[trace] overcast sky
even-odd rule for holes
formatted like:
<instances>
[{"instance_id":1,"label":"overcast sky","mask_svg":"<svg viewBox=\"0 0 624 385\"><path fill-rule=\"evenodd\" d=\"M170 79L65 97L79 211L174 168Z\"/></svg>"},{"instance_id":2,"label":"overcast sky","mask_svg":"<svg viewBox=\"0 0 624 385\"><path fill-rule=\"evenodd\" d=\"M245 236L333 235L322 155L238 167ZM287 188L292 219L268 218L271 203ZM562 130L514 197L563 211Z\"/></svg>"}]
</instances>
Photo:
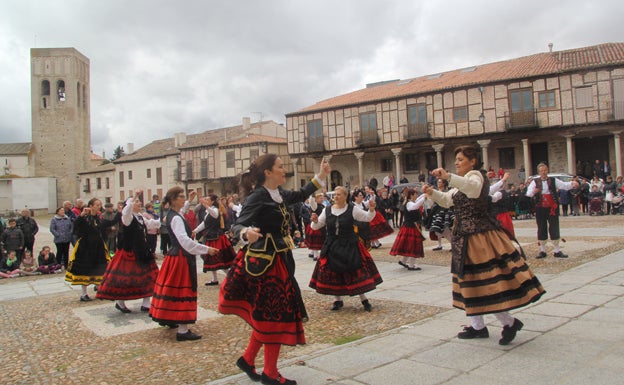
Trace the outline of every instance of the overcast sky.
<instances>
[{"instance_id":1,"label":"overcast sky","mask_svg":"<svg viewBox=\"0 0 624 385\"><path fill-rule=\"evenodd\" d=\"M254 122L264 119L285 123L284 115L325 99L365 87L366 83L414 77L548 51L549 41L559 50L624 40L624 0L509 1L449 0L445 1L313 0L240 1L180 0L57 0L1 0L0 8L0 142L31 142L30 79L30 48L74 47L91 60L91 122L92 150L111 158L114 147L132 142L138 148L156 139L171 137L177 132L196 133L211 129L241 124L246 115Z\"/></svg>"}]
</instances>

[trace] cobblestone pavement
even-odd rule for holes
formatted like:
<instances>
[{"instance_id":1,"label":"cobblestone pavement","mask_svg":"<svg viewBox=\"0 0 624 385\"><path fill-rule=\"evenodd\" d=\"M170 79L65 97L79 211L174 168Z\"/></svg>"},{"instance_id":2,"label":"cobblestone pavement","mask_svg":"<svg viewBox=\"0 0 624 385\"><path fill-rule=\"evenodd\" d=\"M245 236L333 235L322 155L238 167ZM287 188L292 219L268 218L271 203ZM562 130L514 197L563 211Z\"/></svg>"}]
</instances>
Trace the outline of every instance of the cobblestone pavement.
<instances>
[{"instance_id":1,"label":"cobblestone pavement","mask_svg":"<svg viewBox=\"0 0 624 385\"><path fill-rule=\"evenodd\" d=\"M173 331L159 327L138 310L141 301L130 301L129 306L134 312L121 314L108 301L78 302L79 290L66 284L61 275L0 279L0 317L5 330L0 335L0 384L69 384L88 383L111 384L192 384L217 383L248 384L248 380L240 375L234 363L246 345L250 329L237 317L216 314L217 288L202 286L199 293L199 319L193 330L204 336L201 341L176 343ZM465 319L460 311L450 311L450 276L448 272L448 252L430 252L433 242L426 242L427 257L421 265L423 272L409 272L396 264L396 258L387 255L394 236L382 240L385 246L373 252L385 282L369 295L374 308L372 313L363 312L357 297L345 299L346 305L342 312L328 312L332 299L306 290L313 264L303 249L296 249L297 274L311 318L306 325L307 346L284 348L281 364L284 373L298 379L300 384L350 383L355 384L404 383L397 380L380 381L375 375L366 380L351 373L340 376L319 372L319 366L311 367L310 362L324 362L322 367L331 368L333 363L322 361L330 358L339 362L345 351L345 366L353 350L359 352L364 366L379 370L387 363L368 363L366 354L359 349L367 344L376 345L390 341L386 355L393 357L392 349L402 353L401 333L417 330L421 334L425 324L436 347L451 343L461 353L463 347L451 338ZM564 249L571 256L567 262L547 257L542 266L534 267L550 294L561 295L557 275L585 262L588 254L591 260L621 248L623 217L607 218L592 222L593 230L576 218L562 218L562 235L569 237ZM533 247L534 221L515 222L525 250ZM621 302L623 280L616 280L602 298ZM53 243L44 225L35 247ZM555 315L544 317L532 315L522 319L538 318L541 324L554 322ZM446 352L438 357L442 360L457 360ZM485 351L497 357L508 350ZM585 301L596 301L595 294L585 294ZM408 373L422 365L421 359L416 362ZM556 268L558 262L570 265L564 269ZM435 339L443 328L446 338ZM523 343L536 336L529 332ZM619 329L615 328L615 338L621 338ZM210 279L200 273L200 281ZM616 310L624 315L622 305ZM420 381L417 383L444 383Z\"/></svg>"}]
</instances>

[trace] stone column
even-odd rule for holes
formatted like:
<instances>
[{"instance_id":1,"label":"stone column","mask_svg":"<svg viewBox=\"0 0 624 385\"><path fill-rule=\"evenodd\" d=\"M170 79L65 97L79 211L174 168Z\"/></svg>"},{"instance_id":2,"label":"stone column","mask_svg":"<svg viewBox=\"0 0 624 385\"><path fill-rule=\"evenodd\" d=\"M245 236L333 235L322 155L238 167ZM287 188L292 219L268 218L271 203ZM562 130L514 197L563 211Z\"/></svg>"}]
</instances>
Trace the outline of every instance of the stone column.
<instances>
[{"instance_id":1,"label":"stone column","mask_svg":"<svg viewBox=\"0 0 624 385\"><path fill-rule=\"evenodd\" d=\"M444 144L435 144L437 145L432 145L432 147L436 152L436 157L437 167L439 168L443 167L442 151L444 147Z\"/></svg>"},{"instance_id":2,"label":"stone column","mask_svg":"<svg viewBox=\"0 0 624 385\"><path fill-rule=\"evenodd\" d=\"M399 182L401 178L401 168L400 155L403 149L399 148L393 148L391 150L395 157L395 171L396 169L395 176L395 184L399 184L401 182Z\"/></svg>"},{"instance_id":3,"label":"stone column","mask_svg":"<svg viewBox=\"0 0 624 385\"><path fill-rule=\"evenodd\" d=\"M622 155L621 142L620 135L622 131L617 131L612 133L614 137L615 153L615 168L616 172L614 176L613 171L613 166L612 169L612 173L613 181L618 176L622 175Z\"/></svg>"},{"instance_id":4,"label":"stone column","mask_svg":"<svg viewBox=\"0 0 624 385\"><path fill-rule=\"evenodd\" d=\"M481 147L482 151L482 155L483 165L484 169L488 170L490 166L489 162L488 153L488 147L492 140L488 139L486 140L478 140L477 142Z\"/></svg>"},{"instance_id":5,"label":"stone column","mask_svg":"<svg viewBox=\"0 0 624 385\"><path fill-rule=\"evenodd\" d=\"M574 175L575 175L575 166L573 156L573 152L572 139L574 136L574 134L570 134L568 135L564 135L564 136L566 140L566 151L568 167L567 166L568 172L569 174Z\"/></svg>"},{"instance_id":6,"label":"stone column","mask_svg":"<svg viewBox=\"0 0 624 385\"><path fill-rule=\"evenodd\" d=\"M523 156L524 160L525 176L528 178L531 174L531 162L529 150L528 139L522 139L523 147Z\"/></svg>"},{"instance_id":7,"label":"stone column","mask_svg":"<svg viewBox=\"0 0 624 385\"><path fill-rule=\"evenodd\" d=\"M358 164L358 177L359 179L358 186L362 187L364 179L363 178L363 158L365 153L363 152L354 152L354 154L357 160Z\"/></svg>"}]
</instances>

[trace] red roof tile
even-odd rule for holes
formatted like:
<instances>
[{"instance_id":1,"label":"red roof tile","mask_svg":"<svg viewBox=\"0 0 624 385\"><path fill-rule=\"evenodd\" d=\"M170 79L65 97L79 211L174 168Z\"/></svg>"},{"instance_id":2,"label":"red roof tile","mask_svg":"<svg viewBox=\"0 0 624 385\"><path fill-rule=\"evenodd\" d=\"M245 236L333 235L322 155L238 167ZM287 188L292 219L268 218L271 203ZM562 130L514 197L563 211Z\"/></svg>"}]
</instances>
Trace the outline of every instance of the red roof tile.
<instances>
[{"instance_id":1,"label":"red roof tile","mask_svg":"<svg viewBox=\"0 0 624 385\"><path fill-rule=\"evenodd\" d=\"M542 76L598 67L624 64L624 43L606 43L599 45L562 51L540 53L514 59L459 69L437 74L402 80L397 80L370 85L366 88L324 100L295 112L287 114L287 116L316 111L393 99L415 95L425 94L480 84L496 83L533 77Z\"/></svg>"}]
</instances>

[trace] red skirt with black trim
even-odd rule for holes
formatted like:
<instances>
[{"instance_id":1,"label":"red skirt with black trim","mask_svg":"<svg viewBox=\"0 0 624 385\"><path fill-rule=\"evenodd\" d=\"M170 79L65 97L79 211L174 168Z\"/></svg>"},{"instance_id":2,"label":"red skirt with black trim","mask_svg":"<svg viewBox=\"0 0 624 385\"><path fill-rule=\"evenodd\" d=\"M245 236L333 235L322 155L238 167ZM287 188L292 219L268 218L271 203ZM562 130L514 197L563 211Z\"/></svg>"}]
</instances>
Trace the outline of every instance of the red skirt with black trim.
<instances>
[{"instance_id":1,"label":"red skirt with black trim","mask_svg":"<svg viewBox=\"0 0 624 385\"><path fill-rule=\"evenodd\" d=\"M377 286L383 282L380 274L370 254L362 242L357 242L362 259L362 267L354 271L339 273L333 271L328 268L326 256L321 256L317 262L308 287L316 290L319 294L336 295L348 295L352 296L362 294L374 290Z\"/></svg>"},{"instance_id":2,"label":"red skirt with black trim","mask_svg":"<svg viewBox=\"0 0 624 385\"><path fill-rule=\"evenodd\" d=\"M510 239L516 238L515 237L515 233L513 224L511 216L508 212L503 212L498 214L497 214L496 218L501 224L503 228L509 232L508 236L508 238L510 233L511 235Z\"/></svg>"},{"instance_id":3,"label":"red skirt with black trim","mask_svg":"<svg viewBox=\"0 0 624 385\"><path fill-rule=\"evenodd\" d=\"M389 235L393 233L393 229L387 222L384 216L380 211L376 211L375 217L373 219L370 223L370 240L377 240Z\"/></svg>"},{"instance_id":4,"label":"red skirt with black trim","mask_svg":"<svg viewBox=\"0 0 624 385\"><path fill-rule=\"evenodd\" d=\"M189 264L186 257L181 252L177 255L166 255L155 283L154 292L151 302L150 311L150 316L154 321L165 324L188 324L195 323L197 316L197 290L193 291L193 286L189 270Z\"/></svg>"},{"instance_id":5,"label":"red skirt with black trim","mask_svg":"<svg viewBox=\"0 0 624 385\"><path fill-rule=\"evenodd\" d=\"M304 241L308 249L313 250L321 250L326 239L326 235L323 229L316 230L312 229L311 225L306 224L305 231L305 237Z\"/></svg>"},{"instance_id":6,"label":"red skirt with black trim","mask_svg":"<svg viewBox=\"0 0 624 385\"><path fill-rule=\"evenodd\" d=\"M244 267L244 257L246 248L242 248L239 252L220 289L218 310L223 314L231 314L238 315L250 325L256 333L255 335L261 343L273 343L289 345L306 344L303 326L303 318L307 317L301 296L300 290L294 275L289 272L285 262L285 258L292 258L291 251L276 254L273 264L265 273L259 276L253 276L247 273Z\"/></svg>"},{"instance_id":7,"label":"red skirt with black trim","mask_svg":"<svg viewBox=\"0 0 624 385\"><path fill-rule=\"evenodd\" d=\"M155 261L148 263L138 263L134 252L121 249L117 249L113 258L107 266L106 270L103 276L103 280L96 294L96 298L100 299L115 300L129 300L149 297L153 295L155 281L158 275L158 267Z\"/></svg>"},{"instance_id":8,"label":"red skirt with black trim","mask_svg":"<svg viewBox=\"0 0 624 385\"><path fill-rule=\"evenodd\" d=\"M420 230L415 226L401 226L396 238L390 250L389 254L394 256L398 255L406 257L424 258L423 236Z\"/></svg>"},{"instance_id":9,"label":"red skirt with black trim","mask_svg":"<svg viewBox=\"0 0 624 385\"><path fill-rule=\"evenodd\" d=\"M219 251L216 255L212 256L208 254L202 256L203 262L203 272L220 270L221 269L229 269L235 257L236 253L232 245L227 236L223 234L216 239L206 241L207 246L219 249Z\"/></svg>"}]
</instances>

